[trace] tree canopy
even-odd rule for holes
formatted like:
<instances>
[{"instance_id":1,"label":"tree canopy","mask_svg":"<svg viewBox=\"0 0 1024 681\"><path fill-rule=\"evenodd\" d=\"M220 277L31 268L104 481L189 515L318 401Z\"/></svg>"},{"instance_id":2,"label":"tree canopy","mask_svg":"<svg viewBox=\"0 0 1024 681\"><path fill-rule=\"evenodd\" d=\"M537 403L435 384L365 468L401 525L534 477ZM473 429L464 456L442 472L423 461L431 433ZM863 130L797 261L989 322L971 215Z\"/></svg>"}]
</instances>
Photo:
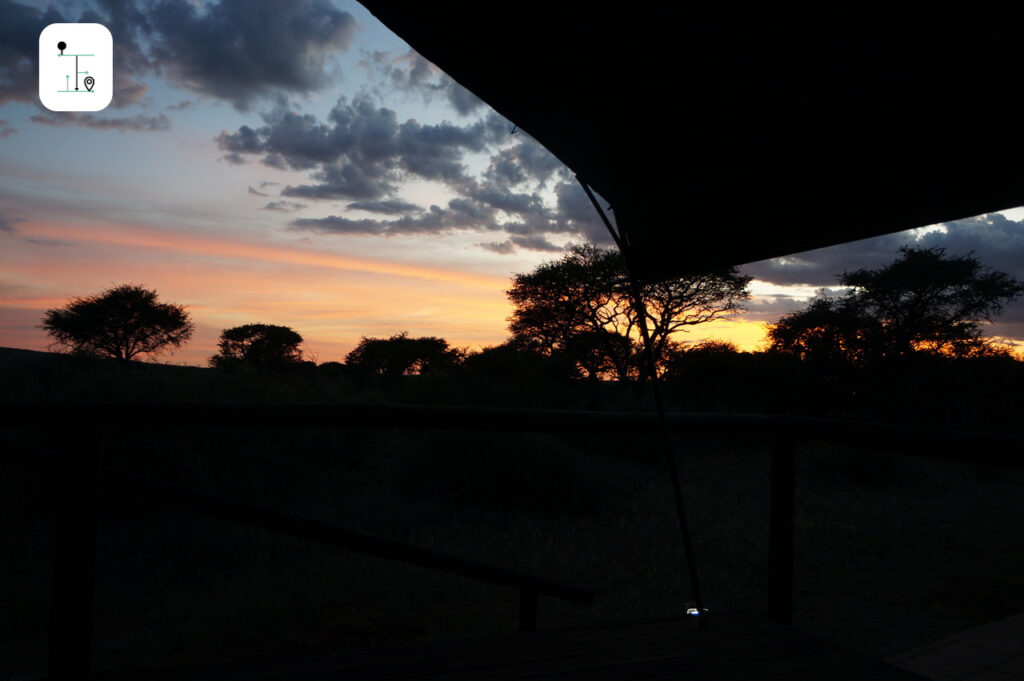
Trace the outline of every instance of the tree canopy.
<instances>
[{"instance_id":1,"label":"tree canopy","mask_svg":"<svg viewBox=\"0 0 1024 681\"><path fill-rule=\"evenodd\" d=\"M628 274L623 256L615 249L601 249L590 245L574 246L562 259L542 264L530 273L516 275L507 294L515 309L509 320L513 344L549 354L562 351L572 357L584 375L594 378L612 376L624 381L639 375L641 344L639 338L640 313L633 304L628 287ZM750 297L747 288L751 278L740 274L736 268L726 268L707 273L641 286L641 295L656 360L660 364L672 346L672 335L688 327L726 317L742 309L742 302Z\"/></svg>"},{"instance_id":2,"label":"tree canopy","mask_svg":"<svg viewBox=\"0 0 1024 681\"><path fill-rule=\"evenodd\" d=\"M181 347L191 338L195 327L184 307L176 304L159 302L156 292L137 285L127 284L113 287L93 296L72 299L65 307L46 310L41 327L59 344L72 351L129 361L140 355L156 355L173 348Z\"/></svg>"},{"instance_id":3,"label":"tree canopy","mask_svg":"<svg viewBox=\"0 0 1024 681\"><path fill-rule=\"evenodd\" d=\"M410 338L406 331L387 338L373 338L363 337L358 345L346 356L345 365L385 377L393 377L414 374L421 374L458 365L461 361L463 353L458 349L449 347L447 341L441 338L431 337Z\"/></svg>"},{"instance_id":4,"label":"tree canopy","mask_svg":"<svg viewBox=\"0 0 1024 681\"><path fill-rule=\"evenodd\" d=\"M771 349L818 361L862 363L873 359L903 357L917 353L960 357L997 353L992 341L984 336L982 324L1001 313L1003 304L1024 294L1024 284L1004 273L985 268L974 256L948 256L942 248L903 247L895 261L879 269L859 269L842 274L839 282L850 289L838 297L829 297L822 292L804 309L784 316L768 330Z\"/></svg>"},{"instance_id":5,"label":"tree canopy","mask_svg":"<svg viewBox=\"0 0 1024 681\"><path fill-rule=\"evenodd\" d=\"M298 346L304 341L300 334L287 326L253 323L222 330L218 345L219 353L209 359L212 366L225 366L234 362L257 367L281 367L299 364L302 360L302 352Z\"/></svg>"}]
</instances>

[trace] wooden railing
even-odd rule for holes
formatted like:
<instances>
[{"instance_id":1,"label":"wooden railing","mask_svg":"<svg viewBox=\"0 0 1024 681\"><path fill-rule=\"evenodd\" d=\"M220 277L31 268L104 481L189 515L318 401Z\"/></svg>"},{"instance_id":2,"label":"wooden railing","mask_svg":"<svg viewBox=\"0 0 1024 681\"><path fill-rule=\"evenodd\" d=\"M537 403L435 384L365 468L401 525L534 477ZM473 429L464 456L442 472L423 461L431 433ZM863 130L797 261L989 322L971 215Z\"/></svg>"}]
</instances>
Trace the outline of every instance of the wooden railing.
<instances>
[{"instance_id":1,"label":"wooden railing","mask_svg":"<svg viewBox=\"0 0 1024 681\"><path fill-rule=\"evenodd\" d=\"M340 527L171 486L100 466L103 442L99 424L115 421L137 427L160 419L153 427L182 426L267 427L342 427L527 432L644 434L660 428L657 415L645 413L558 411L368 404L62 403L5 403L0 410L0 427L48 427L56 423L67 429L60 462L51 466L58 500L50 641L50 679L80 679L89 676L97 509L109 490L136 503L183 508L371 555L439 570L519 590L520 630L536 628L538 595L589 604L595 596L592 590L373 537ZM668 415L668 427L673 433L752 437L771 441L771 473L768 602L770 616L791 624L793 612L795 453L798 443L813 441L928 457L1024 468L1024 441L1018 437L827 419L760 415L687 413Z\"/></svg>"}]
</instances>

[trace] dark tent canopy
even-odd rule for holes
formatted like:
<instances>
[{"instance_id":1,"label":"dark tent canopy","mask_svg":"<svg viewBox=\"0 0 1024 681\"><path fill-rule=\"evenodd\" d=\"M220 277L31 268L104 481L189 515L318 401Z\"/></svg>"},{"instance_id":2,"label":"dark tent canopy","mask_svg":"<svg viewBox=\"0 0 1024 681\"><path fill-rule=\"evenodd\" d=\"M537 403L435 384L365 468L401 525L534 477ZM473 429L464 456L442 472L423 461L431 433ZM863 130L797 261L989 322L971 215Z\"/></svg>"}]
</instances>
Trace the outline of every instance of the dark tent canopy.
<instances>
[{"instance_id":1,"label":"dark tent canopy","mask_svg":"<svg viewBox=\"0 0 1024 681\"><path fill-rule=\"evenodd\" d=\"M411 46L552 151L610 204L637 274L648 279L755 260L1024 205L1024 122L1018 96L1024 62L1020 48L1024 10L982 13L962 4L867 8L860 4L819 3L800 8L778 3L622 3L609 10L592 3L535 2L485 3L423 3L400 0L363 0L368 9Z\"/></svg>"}]
</instances>

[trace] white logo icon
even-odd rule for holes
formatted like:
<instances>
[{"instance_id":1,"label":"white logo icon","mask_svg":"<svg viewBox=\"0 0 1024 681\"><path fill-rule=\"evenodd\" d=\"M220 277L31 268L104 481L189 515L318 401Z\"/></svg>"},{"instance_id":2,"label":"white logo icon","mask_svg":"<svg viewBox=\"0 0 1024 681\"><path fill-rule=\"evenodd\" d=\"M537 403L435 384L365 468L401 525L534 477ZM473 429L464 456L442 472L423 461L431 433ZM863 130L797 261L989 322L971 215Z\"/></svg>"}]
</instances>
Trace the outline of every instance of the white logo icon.
<instances>
[{"instance_id":1,"label":"white logo icon","mask_svg":"<svg viewBox=\"0 0 1024 681\"><path fill-rule=\"evenodd\" d=\"M39 36L39 95L41 103L48 109L54 111L98 111L107 107L112 100L113 60L112 34L104 25L92 23L57 23L45 27Z\"/></svg>"}]
</instances>

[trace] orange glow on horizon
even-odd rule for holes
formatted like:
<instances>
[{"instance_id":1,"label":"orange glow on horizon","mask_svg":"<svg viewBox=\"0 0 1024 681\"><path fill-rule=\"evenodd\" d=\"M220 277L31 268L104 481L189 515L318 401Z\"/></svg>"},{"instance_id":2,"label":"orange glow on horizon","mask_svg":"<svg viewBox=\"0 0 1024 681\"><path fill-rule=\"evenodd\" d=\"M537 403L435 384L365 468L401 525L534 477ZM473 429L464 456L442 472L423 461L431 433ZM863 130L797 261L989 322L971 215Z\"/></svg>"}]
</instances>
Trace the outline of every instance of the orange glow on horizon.
<instances>
[{"instance_id":1,"label":"orange glow on horizon","mask_svg":"<svg viewBox=\"0 0 1024 681\"><path fill-rule=\"evenodd\" d=\"M38 326L43 310L63 306L72 298L92 295L118 283L136 283L157 290L162 300L186 305L198 327L192 342L172 355L160 356L162 361L203 365L215 351L220 330L247 323L270 323L290 326L304 337L303 349L319 361L340 361L364 337L387 337L405 330L414 336L439 336L454 346L474 350L504 342L508 336L507 321L513 310L505 294L511 276L491 275L319 251L291 243L279 245L245 243L228 238L176 233L156 228L105 224L70 225L27 222L19 224L20 235L64 244L69 248L54 260L42 246L18 245L19 254L12 250L4 266L11 280L26 284L20 297L16 286L0 294L0 307L17 312L18 324L5 326L0 344L44 350L50 341ZM733 342L740 350L751 351L764 347L766 324L743 319L742 315L692 327L674 336L677 341L692 343L713 339Z\"/></svg>"},{"instance_id":2,"label":"orange glow on horizon","mask_svg":"<svg viewBox=\"0 0 1024 681\"><path fill-rule=\"evenodd\" d=\"M19 231L29 236L51 239L165 250L209 256L218 256L244 260L272 262L441 281L450 281L480 287L508 286L508 278L373 259L351 257L285 245L268 246L169 232L162 230L119 225L79 225L72 228L65 228L35 223L19 224Z\"/></svg>"}]
</instances>

